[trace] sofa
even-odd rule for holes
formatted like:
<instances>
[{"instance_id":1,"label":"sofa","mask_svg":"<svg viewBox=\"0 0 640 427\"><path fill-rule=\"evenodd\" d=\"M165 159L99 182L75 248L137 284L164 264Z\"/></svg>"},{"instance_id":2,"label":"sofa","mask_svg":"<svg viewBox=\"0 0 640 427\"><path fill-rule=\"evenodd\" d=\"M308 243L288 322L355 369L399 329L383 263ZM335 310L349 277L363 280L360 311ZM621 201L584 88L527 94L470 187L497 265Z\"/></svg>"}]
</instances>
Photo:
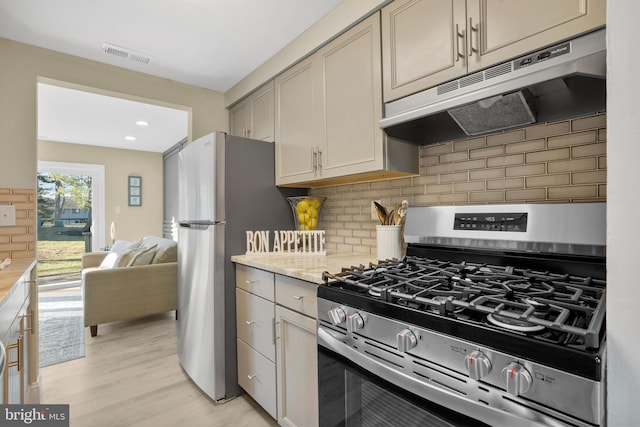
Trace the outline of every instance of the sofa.
<instances>
[{"instance_id":1,"label":"sofa","mask_svg":"<svg viewBox=\"0 0 640 427\"><path fill-rule=\"evenodd\" d=\"M82 289L84 301L84 326L90 328L91 337L97 336L98 325L114 321L127 320L168 311L175 310L177 315L177 245L175 241L153 236L148 236L135 242L116 241L109 251L92 252L83 254L82 263Z\"/></svg>"}]
</instances>

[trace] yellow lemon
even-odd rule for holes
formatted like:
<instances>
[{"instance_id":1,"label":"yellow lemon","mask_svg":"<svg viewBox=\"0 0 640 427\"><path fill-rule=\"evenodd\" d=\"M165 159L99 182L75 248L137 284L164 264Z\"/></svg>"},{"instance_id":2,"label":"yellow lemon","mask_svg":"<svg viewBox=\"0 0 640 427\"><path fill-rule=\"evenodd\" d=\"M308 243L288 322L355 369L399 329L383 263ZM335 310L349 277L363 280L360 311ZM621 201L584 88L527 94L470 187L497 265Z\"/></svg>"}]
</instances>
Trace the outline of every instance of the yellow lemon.
<instances>
[{"instance_id":1,"label":"yellow lemon","mask_svg":"<svg viewBox=\"0 0 640 427\"><path fill-rule=\"evenodd\" d=\"M296 206L296 209L299 213L306 212L308 208L308 203L305 198L305 200L301 200Z\"/></svg>"},{"instance_id":2,"label":"yellow lemon","mask_svg":"<svg viewBox=\"0 0 640 427\"><path fill-rule=\"evenodd\" d=\"M317 226L317 219L312 217L309 223L310 229L315 230Z\"/></svg>"},{"instance_id":3,"label":"yellow lemon","mask_svg":"<svg viewBox=\"0 0 640 427\"><path fill-rule=\"evenodd\" d=\"M318 214L318 211L316 207L315 206L311 206L308 211L309 216L312 218L317 218Z\"/></svg>"},{"instance_id":4,"label":"yellow lemon","mask_svg":"<svg viewBox=\"0 0 640 427\"><path fill-rule=\"evenodd\" d=\"M321 204L321 200L319 198L315 198L313 199L312 200L312 206L316 208L317 209L319 208Z\"/></svg>"}]
</instances>

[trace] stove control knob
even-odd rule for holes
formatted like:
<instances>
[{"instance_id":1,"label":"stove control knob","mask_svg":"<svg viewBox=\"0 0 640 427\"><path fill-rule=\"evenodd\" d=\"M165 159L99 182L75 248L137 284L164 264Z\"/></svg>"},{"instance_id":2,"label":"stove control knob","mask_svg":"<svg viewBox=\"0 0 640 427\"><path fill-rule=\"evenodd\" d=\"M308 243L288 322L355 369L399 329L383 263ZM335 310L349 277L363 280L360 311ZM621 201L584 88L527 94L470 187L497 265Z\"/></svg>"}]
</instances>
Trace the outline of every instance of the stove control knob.
<instances>
[{"instance_id":1,"label":"stove control knob","mask_svg":"<svg viewBox=\"0 0 640 427\"><path fill-rule=\"evenodd\" d=\"M468 372L470 377L475 380L479 380L490 372L492 367L491 363L489 359L486 355L481 352L476 350L466 356L465 361L465 366Z\"/></svg>"},{"instance_id":2,"label":"stove control knob","mask_svg":"<svg viewBox=\"0 0 640 427\"><path fill-rule=\"evenodd\" d=\"M523 366L515 362L511 362L507 367L502 370L502 374L505 379L506 385L506 391L512 395L517 396L527 392L530 388L532 384L532 376Z\"/></svg>"},{"instance_id":3,"label":"stove control knob","mask_svg":"<svg viewBox=\"0 0 640 427\"><path fill-rule=\"evenodd\" d=\"M364 320L361 315L357 313L352 313L354 314L350 314L347 318L347 330L350 332L354 332L364 327Z\"/></svg>"},{"instance_id":4,"label":"stove control knob","mask_svg":"<svg viewBox=\"0 0 640 427\"><path fill-rule=\"evenodd\" d=\"M328 315L330 320L333 325L338 325L344 323L346 320L346 315L345 311L341 308L334 308L328 311Z\"/></svg>"},{"instance_id":5,"label":"stove control knob","mask_svg":"<svg viewBox=\"0 0 640 427\"><path fill-rule=\"evenodd\" d=\"M397 334L397 347L398 351L405 353L406 352L413 348L417 346L417 339L414 333L408 329L405 329Z\"/></svg>"}]
</instances>

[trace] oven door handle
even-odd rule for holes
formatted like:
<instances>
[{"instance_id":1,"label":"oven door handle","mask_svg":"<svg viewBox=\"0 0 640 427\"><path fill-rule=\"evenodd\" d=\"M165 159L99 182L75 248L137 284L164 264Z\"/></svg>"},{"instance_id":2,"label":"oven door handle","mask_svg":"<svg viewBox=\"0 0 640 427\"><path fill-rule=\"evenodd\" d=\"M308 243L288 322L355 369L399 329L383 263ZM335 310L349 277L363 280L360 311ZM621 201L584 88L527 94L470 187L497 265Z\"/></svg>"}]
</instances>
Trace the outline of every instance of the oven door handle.
<instances>
[{"instance_id":1,"label":"oven door handle","mask_svg":"<svg viewBox=\"0 0 640 427\"><path fill-rule=\"evenodd\" d=\"M549 426L549 424L539 423L535 421L518 417L494 407L487 406L478 402L469 400L453 393L407 375L403 372L392 368L364 355L343 342L343 341L330 330L318 325L317 338L318 344L344 357L374 375L427 400L442 406L492 425L529 426Z\"/></svg>"}]
</instances>

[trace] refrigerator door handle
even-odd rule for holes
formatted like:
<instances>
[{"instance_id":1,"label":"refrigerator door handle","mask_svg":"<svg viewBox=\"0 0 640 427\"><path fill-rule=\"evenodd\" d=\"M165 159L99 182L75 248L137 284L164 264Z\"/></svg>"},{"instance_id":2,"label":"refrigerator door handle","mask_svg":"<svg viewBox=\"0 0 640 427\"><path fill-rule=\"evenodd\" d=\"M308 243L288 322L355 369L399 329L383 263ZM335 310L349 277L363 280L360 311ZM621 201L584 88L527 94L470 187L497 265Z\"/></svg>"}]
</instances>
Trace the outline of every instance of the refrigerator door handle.
<instances>
[{"instance_id":1,"label":"refrigerator door handle","mask_svg":"<svg viewBox=\"0 0 640 427\"><path fill-rule=\"evenodd\" d=\"M226 221L222 220L224 221L203 221L183 222L179 222L179 226L184 228L201 229L208 229L209 226L214 225L222 225L226 224Z\"/></svg>"}]
</instances>

